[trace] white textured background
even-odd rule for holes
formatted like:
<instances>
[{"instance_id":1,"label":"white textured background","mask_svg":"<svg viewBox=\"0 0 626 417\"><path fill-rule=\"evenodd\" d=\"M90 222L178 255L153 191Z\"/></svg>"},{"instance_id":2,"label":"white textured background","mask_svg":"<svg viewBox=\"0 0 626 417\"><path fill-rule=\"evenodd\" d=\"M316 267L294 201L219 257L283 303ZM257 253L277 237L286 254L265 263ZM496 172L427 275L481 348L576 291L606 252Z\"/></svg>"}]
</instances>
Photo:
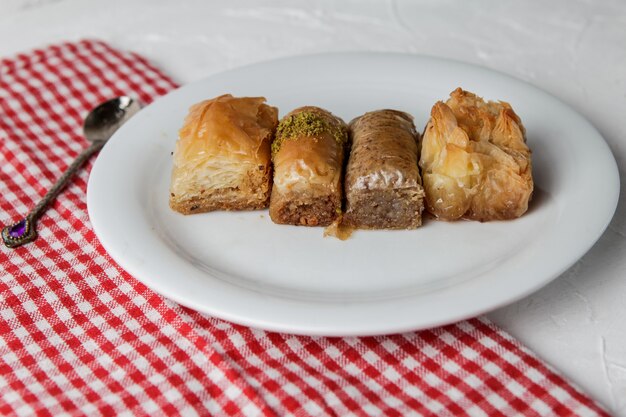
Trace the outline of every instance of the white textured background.
<instances>
[{"instance_id":1,"label":"white textured background","mask_svg":"<svg viewBox=\"0 0 626 417\"><path fill-rule=\"evenodd\" d=\"M409 52L454 58L505 72L535 84L565 101L591 120L609 142L623 176L626 163L626 0L563 0L541 1L487 0L470 2L446 0L390 1L315 1L311 0L223 1L108 0L104 1L64 0L0 0L0 58L58 41L90 37L103 39L118 47L141 52L183 84L226 69L271 58L325 51L365 50ZM626 206L622 197L615 217L608 230L592 250L573 267L546 288L515 304L492 313L490 317L521 340L604 404L616 415L626 416Z\"/></svg>"}]
</instances>

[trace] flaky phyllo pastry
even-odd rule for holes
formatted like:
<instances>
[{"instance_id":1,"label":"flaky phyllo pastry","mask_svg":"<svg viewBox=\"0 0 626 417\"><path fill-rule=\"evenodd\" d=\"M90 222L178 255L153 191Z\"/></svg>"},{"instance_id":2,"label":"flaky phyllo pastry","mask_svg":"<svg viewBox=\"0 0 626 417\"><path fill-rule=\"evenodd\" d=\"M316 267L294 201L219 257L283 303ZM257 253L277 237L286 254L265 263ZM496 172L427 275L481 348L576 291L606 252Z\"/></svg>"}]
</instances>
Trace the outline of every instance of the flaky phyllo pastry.
<instances>
[{"instance_id":1,"label":"flaky phyllo pastry","mask_svg":"<svg viewBox=\"0 0 626 417\"><path fill-rule=\"evenodd\" d=\"M526 212L534 188L531 170L530 150L526 144L525 131L520 119L507 102L487 102L473 94L458 88L451 95L446 103L438 102L432 107L431 118L426 127L421 147L420 167L422 171L428 211L443 220L455 220L461 218L483 221L517 218Z\"/></svg>"},{"instance_id":2,"label":"flaky phyllo pastry","mask_svg":"<svg viewBox=\"0 0 626 417\"><path fill-rule=\"evenodd\" d=\"M276 108L266 105L264 97L249 97L237 98L230 95L225 95L196 104L191 107L179 134L175 149L170 189L170 204L171 208L184 214L188 214L216 210L240 210L264 208L268 206L271 188L271 144L278 121Z\"/></svg>"}]
</instances>

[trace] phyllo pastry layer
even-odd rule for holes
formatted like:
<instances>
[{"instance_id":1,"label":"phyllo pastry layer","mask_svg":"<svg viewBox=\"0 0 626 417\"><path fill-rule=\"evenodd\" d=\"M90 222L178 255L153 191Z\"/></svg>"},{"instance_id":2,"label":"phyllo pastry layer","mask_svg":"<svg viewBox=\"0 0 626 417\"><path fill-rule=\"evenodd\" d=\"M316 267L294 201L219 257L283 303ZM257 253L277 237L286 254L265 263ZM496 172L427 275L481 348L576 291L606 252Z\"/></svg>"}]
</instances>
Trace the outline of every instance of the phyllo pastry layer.
<instances>
[{"instance_id":1,"label":"phyllo pastry layer","mask_svg":"<svg viewBox=\"0 0 626 417\"><path fill-rule=\"evenodd\" d=\"M481 98L459 88L452 92L446 103L438 102L434 106L422 140L420 161L428 211L443 220L455 220L461 218L483 221L517 218L527 211L533 188L531 165L531 152L526 143L525 130L519 118L507 102L486 102Z\"/></svg>"},{"instance_id":2,"label":"phyllo pastry layer","mask_svg":"<svg viewBox=\"0 0 626 417\"><path fill-rule=\"evenodd\" d=\"M170 208L185 214L195 213L217 210L243 210L264 208L268 206L271 187L271 144L277 123L277 108L266 105L264 97L246 97L238 98L227 94L196 104L191 107L180 131L173 158L174 165L171 178L170 193Z\"/></svg>"},{"instance_id":3,"label":"phyllo pastry layer","mask_svg":"<svg viewBox=\"0 0 626 417\"><path fill-rule=\"evenodd\" d=\"M346 125L341 119L321 108L309 106L295 109L280 121L272 148L274 168L274 182L270 205L270 216L274 223L310 226L326 226L333 222L341 212L343 169L345 150L348 138Z\"/></svg>"},{"instance_id":4,"label":"phyllo pastry layer","mask_svg":"<svg viewBox=\"0 0 626 417\"><path fill-rule=\"evenodd\" d=\"M356 228L379 229L404 229L415 228L421 225L421 217L424 193L418 169L418 135L410 115L396 110L381 110L367 113L353 120L350 125L351 150L347 166L345 184L346 210L342 220L348 225Z\"/></svg>"}]
</instances>

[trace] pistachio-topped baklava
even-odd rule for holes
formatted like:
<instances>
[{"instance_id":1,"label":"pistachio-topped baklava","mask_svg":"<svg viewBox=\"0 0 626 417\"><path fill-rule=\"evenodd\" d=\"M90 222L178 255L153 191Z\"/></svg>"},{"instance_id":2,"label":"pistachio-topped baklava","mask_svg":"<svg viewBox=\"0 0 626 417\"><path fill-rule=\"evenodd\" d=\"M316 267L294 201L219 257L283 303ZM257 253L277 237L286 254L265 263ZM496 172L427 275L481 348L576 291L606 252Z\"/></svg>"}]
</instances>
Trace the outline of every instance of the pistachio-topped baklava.
<instances>
[{"instance_id":1,"label":"pistachio-topped baklava","mask_svg":"<svg viewBox=\"0 0 626 417\"><path fill-rule=\"evenodd\" d=\"M271 195L270 208L270 216L274 223L310 226L326 226L333 222L341 213L342 199L342 188L344 156L348 138L346 125L342 120L324 109L309 106L295 109L280 121L272 147L272 156L274 167L274 183Z\"/></svg>"}]
</instances>

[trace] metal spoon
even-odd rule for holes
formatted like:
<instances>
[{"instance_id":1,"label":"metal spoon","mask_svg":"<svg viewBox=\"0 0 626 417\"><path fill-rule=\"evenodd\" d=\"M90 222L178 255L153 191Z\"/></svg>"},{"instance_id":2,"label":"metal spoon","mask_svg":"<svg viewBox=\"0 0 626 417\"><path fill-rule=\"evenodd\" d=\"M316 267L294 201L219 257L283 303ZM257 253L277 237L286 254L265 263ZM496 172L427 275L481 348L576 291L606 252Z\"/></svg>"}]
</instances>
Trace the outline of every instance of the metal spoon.
<instances>
[{"instance_id":1,"label":"metal spoon","mask_svg":"<svg viewBox=\"0 0 626 417\"><path fill-rule=\"evenodd\" d=\"M83 126L84 137L92 144L80 154L76 158L54 185L25 218L9 226L3 227L1 235L5 245L10 248L15 248L37 239L36 227L38 219L42 216L49 205L81 167L91 156L102 148L115 131L141 108L139 102L127 96L122 96L102 103L92 110L85 119Z\"/></svg>"}]
</instances>

